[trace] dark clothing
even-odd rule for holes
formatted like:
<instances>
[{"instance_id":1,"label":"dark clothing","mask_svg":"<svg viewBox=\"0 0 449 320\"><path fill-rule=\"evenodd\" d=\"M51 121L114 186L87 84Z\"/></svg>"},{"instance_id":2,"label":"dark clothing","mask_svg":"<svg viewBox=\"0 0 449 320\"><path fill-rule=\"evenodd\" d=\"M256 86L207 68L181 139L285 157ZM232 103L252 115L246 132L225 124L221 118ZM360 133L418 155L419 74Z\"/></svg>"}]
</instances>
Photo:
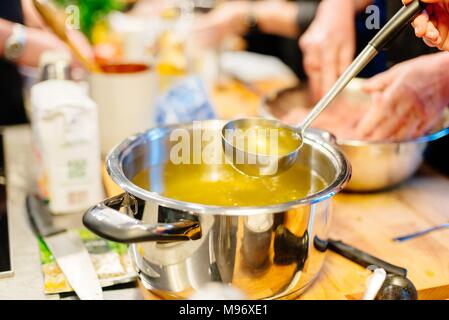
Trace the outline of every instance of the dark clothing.
<instances>
[{"instance_id":1,"label":"dark clothing","mask_svg":"<svg viewBox=\"0 0 449 320\"><path fill-rule=\"evenodd\" d=\"M384 71L401 62L412 59L425 54L436 52L436 50L425 45L422 40L416 38L413 28L409 26L394 40L386 51L380 53L365 69L360 76L363 77L370 77ZM357 52L360 52L375 35L380 30L368 30L365 24L369 14L362 12L357 15L356 23L357 27ZM373 4L379 7L381 16L380 19L382 26L395 14L402 8L402 1L380 0L375 0Z\"/></svg>"},{"instance_id":2,"label":"dark clothing","mask_svg":"<svg viewBox=\"0 0 449 320\"><path fill-rule=\"evenodd\" d=\"M17 66L1 58L0 59L0 125L6 125L23 123L27 122L24 108L22 90L22 79L18 71ZM19 23L23 23L23 15L20 0L0 0L0 18Z\"/></svg>"},{"instance_id":3,"label":"dark clothing","mask_svg":"<svg viewBox=\"0 0 449 320\"><path fill-rule=\"evenodd\" d=\"M417 38L415 35L413 28L410 26L403 31L391 45L388 51L388 68L398 63L415 58L421 55L434 53L439 51L437 49L428 47L422 40ZM389 19L402 7L401 1L382 0L387 3L386 4Z\"/></svg>"},{"instance_id":4,"label":"dark clothing","mask_svg":"<svg viewBox=\"0 0 449 320\"><path fill-rule=\"evenodd\" d=\"M248 51L275 56L279 58L295 72L299 79L305 80L306 76L303 68L302 59L302 54L299 48L297 39L292 39L274 35L263 34L256 29L250 32L245 38L248 44ZM297 1L300 5L300 9L297 21L299 30L303 33L313 20L319 0L303 0Z\"/></svg>"}]
</instances>

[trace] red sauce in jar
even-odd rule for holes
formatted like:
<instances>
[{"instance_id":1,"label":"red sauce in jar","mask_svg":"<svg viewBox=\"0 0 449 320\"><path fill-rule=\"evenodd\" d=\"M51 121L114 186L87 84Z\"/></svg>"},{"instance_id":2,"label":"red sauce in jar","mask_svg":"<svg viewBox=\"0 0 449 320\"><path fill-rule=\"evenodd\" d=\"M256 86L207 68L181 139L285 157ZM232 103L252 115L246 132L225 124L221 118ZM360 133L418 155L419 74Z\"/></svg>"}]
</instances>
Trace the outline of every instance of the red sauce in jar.
<instances>
[{"instance_id":1,"label":"red sauce in jar","mask_svg":"<svg viewBox=\"0 0 449 320\"><path fill-rule=\"evenodd\" d=\"M146 71L150 69L150 66L143 64L136 63L134 64L130 63L132 64L106 64L101 66L103 73L116 74L137 73Z\"/></svg>"}]
</instances>

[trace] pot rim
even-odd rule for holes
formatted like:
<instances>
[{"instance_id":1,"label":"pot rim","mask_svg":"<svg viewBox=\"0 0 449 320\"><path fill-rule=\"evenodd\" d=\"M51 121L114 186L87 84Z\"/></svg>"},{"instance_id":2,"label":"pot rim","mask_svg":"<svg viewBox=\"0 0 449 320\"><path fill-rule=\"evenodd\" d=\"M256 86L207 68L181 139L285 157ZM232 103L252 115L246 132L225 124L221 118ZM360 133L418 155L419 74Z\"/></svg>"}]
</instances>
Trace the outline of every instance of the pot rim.
<instances>
[{"instance_id":1,"label":"pot rim","mask_svg":"<svg viewBox=\"0 0 449 320\"><path fill-rule=\"evenodd\" d=\"M128 138L114 148L107 157L106 165L108 174L117 185L126 192L140 199L147 201L155 201L162 206L193 213L215 215L244 216L282 212L299 207L313 204L327 200L343 189L351 177L351 166L349 162L341 151L323 138L310 132L305 133L304 139L312 143L321 150L334 158L333 163L337 163L338 167L335 169L340 171L329 185L321 191L301 199L280 204L265 206L246 206L238 207L205 205L181 201L165 197L160 194L143 189L134 184L125 176L122 163L125 156L133 149L133 145L141 138L149 135L160 136L176 128L189 127L191 123L178 124L153 128L141 133ZM225 120L207 120L202 122L210 123L225 124Z\"/></svg>"}]
</instances>

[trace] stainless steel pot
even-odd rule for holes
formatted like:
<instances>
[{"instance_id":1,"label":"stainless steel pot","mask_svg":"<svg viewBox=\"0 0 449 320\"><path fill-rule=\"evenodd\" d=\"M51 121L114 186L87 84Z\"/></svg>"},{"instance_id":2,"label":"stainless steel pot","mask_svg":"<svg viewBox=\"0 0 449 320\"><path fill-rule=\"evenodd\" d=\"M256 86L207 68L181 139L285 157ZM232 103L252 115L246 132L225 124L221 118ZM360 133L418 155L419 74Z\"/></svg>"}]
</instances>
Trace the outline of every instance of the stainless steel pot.
<instances>
[{"instance_id":1,"label":"stainless steel pot","mask_svg":"<svg viewBox=\"0 0 449 320\"><path fill-rule=\"evenodd\" d=\"M423 161L424 152L429 142L436 140L449 134L449 112L446 112L439 129L430 134L411 140L396 142L381 141L377 142L373 142L357 140L337 139L337 145L345 154L352 166L352 177L345 190L357 192L370 192L382 190L396 185L404 181L416 173ZM309 105L307 89L305 85L280 91L264 99L260 109L261 115L268 118L275 118L270 109L270 104L289 91L301 91L300 100L304 100L303 105ZM371 97L362 91L361 87L363 79L354 79L342 93L348 99L360 101L360 106L368 105L370 104L362 103Z\"/></svg>"},{"instance_id":2,"label":"stainless steel pot","mask_svg":"<svg viewBox=\"0 0 449 320\"><path fill-rule=\"evenodd\" d=\"M331 213L330 198L342 189L350 176L350 167L344 156L332 143L331 135L321 132L307 132L302 153L298 161L314 169L326 182L326 188L313 193L308 197L284 204L261 207L227 207L211 206L182 202L139 188L130 181L139 173L150 168L155 176L163 170L163 164L168 162L171 148L176 142L170 141L170 135L176 129L184 129L190 133L199 129L204 136L211 132L219 134L225 121L203 121L200 129L189 124L152 129L145 133L129 138L113 150L107 160L107 168L112 179L126 192L122 195L105 201L89 210L83 218L85 226L102 237L116 241L131 243L130 252L141 281L146 288L165 298L186 298L207 283L216 281L229 284L241 290L251 299L266 299L293 298L299 295L317 276L322 265L325 253L313 244L317 241L327 239ZM218 141L216 152L222 153L221 145ZM209 144L202 144L203 151Z\"/></svg>"}]
</instances>

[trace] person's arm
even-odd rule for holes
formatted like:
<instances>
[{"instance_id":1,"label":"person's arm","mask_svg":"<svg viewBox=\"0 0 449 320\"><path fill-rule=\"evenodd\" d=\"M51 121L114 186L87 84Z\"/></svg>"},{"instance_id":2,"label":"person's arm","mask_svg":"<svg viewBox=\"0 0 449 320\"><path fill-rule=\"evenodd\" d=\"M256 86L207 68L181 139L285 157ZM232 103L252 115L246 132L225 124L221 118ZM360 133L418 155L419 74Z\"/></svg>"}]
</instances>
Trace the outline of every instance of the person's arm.
<instances>
[{"instance_id":1,"label":"person's arm","mask_svg":"<svg viewBox=\"0 0 449 320\"><path fill-rule=\"evenodd\" d=\"M304 32L313 20L319 4L318 2L300 1L295 2L279 1L260 1L253 4L255 14L258 20L258 26L261 31L265 33L279 35L293 38L297 37ZM368 5L372 4L374 0L342 0L345 1L354 1L354 7L357 12L365 10Z\"/></svg>"},{"instance_id":2,"label":"person's arm","mask_svg":"<svg viewBox=\"0 0 449 320\"><path fill-rule=\"evenodd\" d=\"M310 26L300 39L299 45L303 53L303 64L308 77L313 99L316 101L334 84L338 77L352 61L354 57L356 46L355 23L355 17L358 12L364 11L367 6L373 3L373 0L324 0L320 2L315 18Z\"/></svg>"},{"instance_id":3,"label":"person's arm","mask_svg":"<svg viewBox=\"0 0 449 320\"><path fill-rule=\"evenodd\" d=\"M357 10L357 5L355 0L324 0L320 2L315 18L310 26L299 41L299 45L303 53L303 64L308 77L310 87L312 92L313 100L318 100L334 83L338 77L351 62L354 56L356 47L355 22L355 17Z\"/></svg>"},{"instance_id":4,"label":"person's arm","mask_svg":"<svg viewBox=\"0 0 449 320\"><path fill-rule=\"evenodd\" d=\"M207 43L217 43L229 35L243 35L248 32L252 24L257 23L257 28L264 33L296 38L301 31L297 21L298 16L301 6L294 2L280 1L230 1L221 5L206 15L198 17L194 31L200 38Z\"/></svg>"},{"instance_id":5,"label":"person's arm","mask_svg":"<svg viewBox=\"0 0 449 320\"><path fill-rule=\"evenodd\" d=\"M67 49L63 43L59 41L56 37L48 32L42 30L25 27L25 47L23 53L15 62L19 65L24 65L36 67L39 63L39 59L42 53L48 50L55 50L67 52ZM13 31L14 23L4 19L0 19L0 57L4 57L5 45Z\"/></svg>"},{"instance_id":6,"label":"person's arm","mask_svg":"<svg viewBox=\"0 0 449 320\"><path fill-rule=\"evenodd\" d=\"M298 15L300 15L301 5L300 3L281 1L261 1L252 4L253 8L252 9L257 20L257 25L259 30L264 33L277 35L294 38L298 36L300 32L297 20Z\"/></svg>"}]
</instances>

